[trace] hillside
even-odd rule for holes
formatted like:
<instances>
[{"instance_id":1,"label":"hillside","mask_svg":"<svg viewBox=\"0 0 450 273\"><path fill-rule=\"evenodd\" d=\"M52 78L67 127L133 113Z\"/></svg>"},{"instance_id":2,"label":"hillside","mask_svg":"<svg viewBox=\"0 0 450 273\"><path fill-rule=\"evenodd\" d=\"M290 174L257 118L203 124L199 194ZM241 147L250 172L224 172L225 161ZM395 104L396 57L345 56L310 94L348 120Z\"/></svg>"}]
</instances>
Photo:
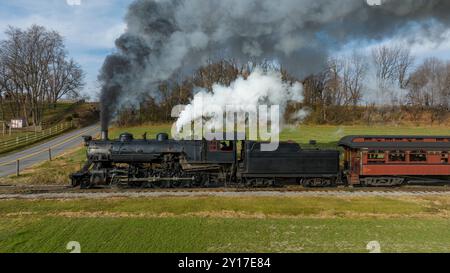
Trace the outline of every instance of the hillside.
<instances>
[{"instance_id":1,"label":"hillside","mask_svg":"<svg viewBox=\"0 0 450 273\"><path fill-rule=\"evenodd\" d=\"M44 111L44 115L42 123L43 127L46 128L51 126L65 121L69 121L73 119L79 119L81 125L85 125L90 124L97 121L99 117L98 103L88 103L81 101L77 102L61 102L54 105L49 105L45 107ZM13 116L6 102L3 106L3 110L4 111L0 110L0 119L9 122L13 117Z\"/></svg>"}]
</instances>

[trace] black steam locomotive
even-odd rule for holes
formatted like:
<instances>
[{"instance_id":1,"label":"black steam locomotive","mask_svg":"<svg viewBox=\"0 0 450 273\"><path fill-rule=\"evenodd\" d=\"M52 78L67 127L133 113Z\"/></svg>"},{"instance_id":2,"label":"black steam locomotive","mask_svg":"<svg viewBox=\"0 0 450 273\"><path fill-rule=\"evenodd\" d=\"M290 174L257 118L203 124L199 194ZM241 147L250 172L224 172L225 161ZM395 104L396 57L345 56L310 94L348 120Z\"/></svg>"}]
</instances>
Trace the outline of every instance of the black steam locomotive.
<instances>
[{"instance_id":1,"label":"black steam locomotive","mask_svg":"<svg viewBox=\"0 0 450 273\"><path fill-rule=\"evenodd\" d=\"M88 188L102 186L146 187L153 188L238 186L252 187L279 186L292 183L307 186L334 186L340 179L339 154L337 150L302 149L297 143L282 142L275 152L261 152L261 142L251 141L209 141L205 140L179 141L169 139L168 135L163 133L158 134L155 139L148 140L145 135L142 139L134 139L133 134L125 133L121 135L118 140L109 140L106 132L102 132L102 140L94 140L90 137L84 137L87 148L87 162L80 171L71 175L71 180L74 187Z\"/></svg>"}]
</instances>

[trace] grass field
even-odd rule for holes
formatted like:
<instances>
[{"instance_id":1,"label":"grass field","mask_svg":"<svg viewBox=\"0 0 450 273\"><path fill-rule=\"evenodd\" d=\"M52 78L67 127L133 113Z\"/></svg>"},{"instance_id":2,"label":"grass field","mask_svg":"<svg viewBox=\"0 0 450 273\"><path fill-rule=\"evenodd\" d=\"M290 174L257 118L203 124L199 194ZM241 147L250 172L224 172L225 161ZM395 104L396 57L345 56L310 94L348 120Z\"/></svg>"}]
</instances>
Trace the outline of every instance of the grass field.
<instances>
[{"instance_id":1,"label":"grass field","mask_svg":"<svg viewBox=\"0 0 450 273\"><path fill-rule=\"evenodd\" d=\"M405 127L400 126L396 127L390 126L375 126L371 127L361 126L320 126L303 125L299 126L286 126L280 135L280 140L285 141L292 140L304 145L309 143L310 140L316 140L321 147L335 147L338 141L343 137L349 135L450 135L450 128L446 127ZM171 125L166 125L151 126L144 126L124 128L114 128L111 132L111 137L117 137L122 132L134 133L136 138L140 138L146 131L148 134L148 138L153 137L160 132L170 133L171 129Z\"/></svg>"},{"instance_id":2,"label":"grass field","mask_svg":"<svg viewBox=\"0 0 450 273\"><path fill-rule=\"evenodd\" d=\"M251 198L185 197L91 199L67 200L0 200L0 252L68 252L65 245L70 241L79 241L83 252L368 252L366 245L372 241L379 241L382 252L450 252L450 197L398 197L394 198L370 197L326 197L321 198L307 197L255 197ZM353 126L304 126L284 130L281 140L292 140L305 144L311 139L318 140L320 147L333 147L342 136L353 134L401 134L424 135L449 135L448 128L440 127L409 128L405 127L375 127L369 128ZM45 163L25 172L21 177L2 179L0 183L25 184L68 184L68 174L78 169L84 160L84 149L76 149L53 161ZM151 138L158 132L170 132L170 125L114 129L110 132L112 137L117 137L120 132L128 131L139 137L146 131Z\"/></svg>"},{"instance_id":3,"label":"grass field","mask_svg":"<svg viewBox=\"0 0 450 273\"><path fill-rule=\"evenodd\" d=\"M133 199L33 201L15 200L0 202L0 252L68 252L65 248L68 241L79 241L83 252L367 252L366 247L369 241L379 241L382 252L450 252L450 197L383 198L293 197L289 198L269 197L226 198L204 197L162 197Z\"/></svg>"}]
</instances>

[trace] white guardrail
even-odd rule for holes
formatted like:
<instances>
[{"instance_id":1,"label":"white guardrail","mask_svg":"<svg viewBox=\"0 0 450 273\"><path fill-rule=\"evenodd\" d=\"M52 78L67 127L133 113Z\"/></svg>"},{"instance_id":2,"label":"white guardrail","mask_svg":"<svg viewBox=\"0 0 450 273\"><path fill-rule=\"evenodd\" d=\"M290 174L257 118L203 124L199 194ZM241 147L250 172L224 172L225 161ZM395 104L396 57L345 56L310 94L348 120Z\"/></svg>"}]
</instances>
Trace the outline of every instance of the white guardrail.
<instances>
[{"instance_id":1,"label":"white guardrail","mask_svg":"<svg viewBox=\"0 0 450 273\"><path fill-rule=\"evenodd\" d=\"M39 132L35 132L29 133L9 139L5 140L0 140L0 154L11 151L24 146L35 143L53 136L55 136L72 128L76 127L75 122L65 122L56 125L52 127L46 129Z\"/></svg>"}]
</instances>

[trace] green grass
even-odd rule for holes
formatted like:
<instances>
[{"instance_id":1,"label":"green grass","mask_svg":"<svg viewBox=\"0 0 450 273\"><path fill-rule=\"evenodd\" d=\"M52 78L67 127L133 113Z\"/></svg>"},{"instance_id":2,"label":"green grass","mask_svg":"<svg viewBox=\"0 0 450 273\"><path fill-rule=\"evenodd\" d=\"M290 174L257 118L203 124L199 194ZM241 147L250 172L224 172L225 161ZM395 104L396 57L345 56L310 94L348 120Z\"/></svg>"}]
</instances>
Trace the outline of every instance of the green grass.
<instances>
[{"instance_id":1,"label":"green grass","mask_svg":"<svg viewBox=\"0 0 450 273\"><path fill-rule=\"evenodd\" d=\"M67 110L74 104L66 102L62 103L61 102L56 104L56 106L50 105L52 106L48 105L44 106L43 115L43 120L45 120L66 111ZM10 102L3 102L5 112L3 113L0 112L0 116L2 116L4 120L8 120L14 117L10 109Z\"/></svg>"},{"instance_id":2,"label":"green grass","mask_svg":"<svg viewBox=\"0 0 450 273\"><path fill-rule=\"evenodd\" d=\"M358 126L301 126L293 129L285 129L282 133L280 137L283 140L293 140L302 143L309 143L309 140L316 140L318 143L325 144L325 146L334 147L342 137L350 135L450 135L450 129L447 127L408 127L376 126L372 127Z\"/></svg>"},{"instance_id":3,"label":"green grass","mask_svg":"<svg viewBox=\"0 0 450 273\"><path fill-rule=\"evenodd\" d=\"M308 197L296 198L263 198L163 197L159 198L131 198L63 200L16 200L0 201L0 252L67 252L65 246L70 241L80 241L83 252L366 252L367 243L374 240L379 241L383 252L450 252L450 197L346 198L329 197L319 198ZM293 140L303 144L314 138L324 147L333 147L342 136L353 134L449 135L448 127L374 127L370 128L355 126L302 126L294 129L287 129L282 133L281 140ZM52 162L45 163L29 171L19 178L10 178L5 181L18 184L27 183L36 184L67 183L69 173L79 168L84 159L84 149L73 151ZM149 138L160 132L170 132L170 125L113 129L110 136L116 137L122 132L129 131L139 138L146 131Z\"/></svg>"},{"instance_id":4,"label":"green grass","mask_svg":"<svg viewBox=\"0 0 450 273\"><path fill-rule=\"evenodd\" d=\"M44 115L43 119L46 120L54 118L62 113L63 113L69 110L73 107L74 104L72 103L57 103L56 106L52 106L46 107L45 112L44 110Z\"/></svg>"},{"instance_id":5,"label":"green grass","mask_svg":"<svg viewBox=\"0 0 450 273\"><path fill-rule=\"evenodd\" d=\"M400 126L396 127L392 126L376 126L372 127L360 126L322 126L302 125L300 126L293 126L285 128L280 135L280 140L285 141L291 140L307 146L308 146L310 140L316 140L321 147L335 147L338 141L343 137L349 135L450 135L450 128L446 127L412 127ZM154 138L157 133L161 132L170 133L172 125L167 124L163 125L146 125L134 127L122 128L116 128L111 131L111 137L117 137L121 132L125 132L133 133L136 138L140 138L146 131L148 134L148 138Z\"/></svg>"},{"instance_id":6,"label":"green grass","mask_svg":"<svg viewBox=\"0 0 450 273\"><path fill-rule=\"evenodd\" d=\"M183 197L177 198L167 197L159 198L111 199L65 200L61 201L47 200L34 201L12 200L0 202L0 216L20 211L38 215L44 215L48 213L55 213L60 211L71 212L79 212L136 213L144 213L151 216L167 213L176 216L183 216L186 212L193 213L218 213L227 212L253 216L259 214L274 216L310 217L315 216L338 217L351 213L354 215L363 214L379 215L385 217L399 216L410 217L420 214L450 211L450 200L437 198L433 199L419 199L365 198L352 198L304 197L287 197L257 198L251 197L229 198L203 197Z\"/></svg>"},{"instance_id":7,"label":"green grass","mask_svg":"<svg viewBox=\"0 0 450 273\"><path fill-rule=\"evenodd\" d=\"M0 201L0 252L67 252L65 246L70 241L79 241L83 252L367 252L366 246L369 241L379 241L383 252L450 252L450 220L446 216L450 211L450 198L443 197L427 198L315 198L311 197L283 198L256 197L252 198L178 197L81 200L26 201L22 200Z\"/></svg>"},{"instance_id":8,"label":"green grass","mask_svg":"<svg viewBox=\"0 0 450 273\"><path fill-rule=\"evenodd\" d=\"M181 218L147 219L83 218L75 219L46 217L35 220L26 220L18 230L12 229L17 225L8 220L0 220L2 231L0 238L0 252L51 252L69 252L64 248L69 241L78 241L81 245L81 252L162 252L166 253L189 252L256 252L260 253L271 252L367 252L366 247L367 243L374 240L379 241L383 252L449 252L450 234L448 230L448 221L442 220L400 220L396 221L380 220L340 220L318 219L291 220L287 219L277 220L197 218Z\"/></svg>"},{"instance_id":9,"label":"green grass","mask_svg":"<svg viewBox=\"0 0 450 273\"><path fill-rule=\"evenodd\" d=\"M59 157L55 158L51 161L46 161L21 172L19 177L13 175L8 177L0 178L0 184L15 184L22 185L26 184L31 185L47 185L52 184L67 185L70 183L69 174L80 170L86 159L86 148L77 148Z\"/></svg>"},{"instance_id":10,"label":"green grass","mask_svg":"<svg viewBox=\"0 0 450 273\"><path fill-rule=\"evenodd\" d=\"M114 128L110 130L109 135L110 133L110 138L118 138L120 134L126 132L134 134L135 138L142 138L143 133L147 133L147 138L151 139L157 137L155 136L159 133L168 133L170 136L171 130L171 126L173 125L167 124L161 124L157 125L145 125L132 127L118 128Z\"/></svg>"},{"instance_id":11,"label":"green grass","mask_svg":"<svg viewBox=\"0 0 450 273\"><path fill-rule=\"evenodd\" d=\"M65 121L67 117L68 118L72 117L73 114L77 113L77 114L89 112L96 105L90 103L78 104L70 103L64 102L66 103L57 103L55 107L53 106L45 106L43 114L42 122L44 129L48 128ZM13 131L11 136L9 135L7 129L5 135L2 134L2 128L0 125L0 141L4 141L27 135L34 133L33 130L28 132L22 131ZM5 113L5 117L4 120L8 121L12 119L11 113ZM5 107L6 111L9 107Z\"/></svg>"}]
</instances>

